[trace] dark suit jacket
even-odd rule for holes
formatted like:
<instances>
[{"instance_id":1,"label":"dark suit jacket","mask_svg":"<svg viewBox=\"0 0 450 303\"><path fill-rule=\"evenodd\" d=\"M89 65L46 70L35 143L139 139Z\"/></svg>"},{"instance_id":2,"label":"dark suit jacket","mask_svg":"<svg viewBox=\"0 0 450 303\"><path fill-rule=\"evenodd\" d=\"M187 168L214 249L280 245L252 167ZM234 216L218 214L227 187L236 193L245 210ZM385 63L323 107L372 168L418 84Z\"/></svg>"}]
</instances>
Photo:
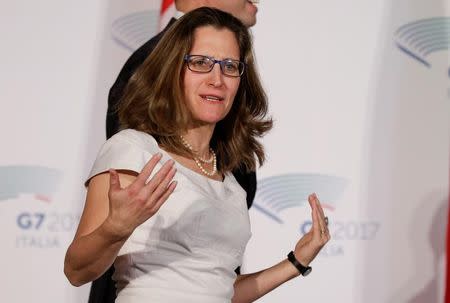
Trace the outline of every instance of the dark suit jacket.
<instances>
[{"instance_id":1,"label":"dark suit jacket","mask_svg":"<svg viewBox=\"0 0 450 303\"><path fill-rule=\"evenodd\" d=\"M116 109L119 102L123 95L126 86L129 80L138 67L142 64L147 57L153 50L165 32L177 19L172 18L164 30L152 38L135 51L126 62L110 90L108 98L108 107L106 123L106 131L108 139L118 132L120 126ZM113 303L116 296L115 291L115 286L111 278L114 271L113 265L99 278L92 283L88 303ZM233 173L237 181L247 193L247 206L250 208L254 198L256 190L256 176L255 172L247 173L236 171Z\"/></svg>"}]
</instances>

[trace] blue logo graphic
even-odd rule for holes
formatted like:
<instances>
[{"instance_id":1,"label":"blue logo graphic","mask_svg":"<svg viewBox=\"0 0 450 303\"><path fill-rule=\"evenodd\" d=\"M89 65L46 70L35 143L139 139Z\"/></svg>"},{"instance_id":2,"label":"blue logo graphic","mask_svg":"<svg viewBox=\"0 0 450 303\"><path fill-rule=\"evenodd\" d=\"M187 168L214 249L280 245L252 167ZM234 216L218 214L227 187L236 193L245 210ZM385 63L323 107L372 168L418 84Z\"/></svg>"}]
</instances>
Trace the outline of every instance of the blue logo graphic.
<instances>
[{"instance_id":1,"label":"blue logo graphic","mask_svg":"<svg viewBox=\"0 0 450 303\"><path fill-rule=\"evenodd\" d=\"M16 198L21 194L34 194L36 199L45 202L50 202L52 194L55 193L62 179L62 172L52 168L36 166L0 166L0 182L1 186L0 191L0 201Z\"/></svg>"},{"instance_id":2,"label":"blue logo graphic","mask_svg":"<svg viewBox=\"0 0 450 303\"><path fill-rule=\"evenodd\" d=\"M336 202L343 193L348 184L347 180L340 177L317 174L285 174L264 178L258 181L258 188L253 207L278 223L283 224L281 217L281 213L287 209L291 208L304 206L307 202L308 195L314 192L317 193L323 207L330 210L334 210Z\"/></svg>"},{"instance_id":3,"label":"blue logo graphic","mask_svg":"<svg viewBox=\"0 0 450 303\"><path fill-rule=\"evenodd\" d=\"M159 13L156 9L152 11L148 10L135 13L123 16L117 19L112 23L111 32L113 39L120 45L131 51L134 51L150 39L157 31L159 17Z\"/></svg>"},{"instance_id":4,"label":"blue logo graphic","mask_svg":"<svg viewBox=\"0 0 450 303\"><path fill-rule=\"evenodd\" d=\"M431 65L427 58L431 53L450 49L450 17L435 17L433 18L418 20L401 26L395 33L395 39L397 47L402 51L427 67L431 67Z\"/></svg>"}]
</instances>

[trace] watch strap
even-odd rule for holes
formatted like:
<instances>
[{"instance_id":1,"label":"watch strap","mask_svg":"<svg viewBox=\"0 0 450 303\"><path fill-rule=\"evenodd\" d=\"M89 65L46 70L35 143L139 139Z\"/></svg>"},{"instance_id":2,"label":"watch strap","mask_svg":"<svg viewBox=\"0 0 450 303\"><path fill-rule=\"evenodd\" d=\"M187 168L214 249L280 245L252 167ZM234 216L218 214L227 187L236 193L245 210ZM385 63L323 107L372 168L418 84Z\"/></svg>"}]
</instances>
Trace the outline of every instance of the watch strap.
<instances>
[{"instance_id":1,"label":"watch strap","mask_svg":"<svg viewBox=\"0 0 450 303\"><path fill-rule=\"evenodd\" d=\"M293 251L291 251L287 256L288 260L295 266L301 275L306 276L312 271L312 267L308 266L303 266L296 258Z\"/></svg>"}]
</instances>

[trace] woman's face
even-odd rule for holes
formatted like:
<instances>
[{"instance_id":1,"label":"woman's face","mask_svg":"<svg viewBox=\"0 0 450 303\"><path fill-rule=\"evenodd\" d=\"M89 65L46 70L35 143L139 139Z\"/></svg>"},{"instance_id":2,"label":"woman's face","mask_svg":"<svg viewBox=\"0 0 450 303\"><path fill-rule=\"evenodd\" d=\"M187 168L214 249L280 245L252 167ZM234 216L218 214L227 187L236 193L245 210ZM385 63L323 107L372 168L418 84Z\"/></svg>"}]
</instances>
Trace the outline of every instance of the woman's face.
<instances>
[{"instance_id":1,"label":"woman's face","mask_svg":"<svg viewBox=\"0 0 450 303\"><path fill-rule=\"evenodd\" d=\"M185 100L190 111L195 124L203 125L208 124L214 125L221 120L227 115L231 108L240 83L240 77L230 77L222 74L219 64L215 64L212 70L207 73L202 73L191 71L186 64L183 81ZM205 26L196 29L194 33L194 40L190 55L204 55L218 60L229 59L239 60L240 56L239 49L234 33L227 29L217 29L211 26Z\"/></svg>"}]
</instances>

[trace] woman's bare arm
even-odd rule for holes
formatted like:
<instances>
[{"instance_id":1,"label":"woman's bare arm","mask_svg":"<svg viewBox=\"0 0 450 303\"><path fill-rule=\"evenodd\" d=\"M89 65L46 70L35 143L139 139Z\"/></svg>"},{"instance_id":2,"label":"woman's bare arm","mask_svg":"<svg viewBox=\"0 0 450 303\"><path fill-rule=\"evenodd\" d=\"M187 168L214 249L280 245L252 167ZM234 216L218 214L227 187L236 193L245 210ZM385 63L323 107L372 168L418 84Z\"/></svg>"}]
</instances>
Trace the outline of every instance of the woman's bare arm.
<instances>
[{"instance_id":1,"label":"woman's bare arm","mask_svg":"<svg viewBox=\"0 0 450 303\"><path fill-rule=\"evenodd\" d=\"M255 273L239 275L236 280L234 286L235 293L232 301L233 303L252 302L263 296L277 287L289 280L300 275L299 271L291 262L286 259L271 267ZM294 254L296 258L302 265L307 266L314 259L321 249L330 239L325 217L319 201L314 193L307 198L312 209L312 220L313 222L312 229L301 238L297 243L295 247Z\"/></svg>"},{"instance_id":2,"label":"woman's bare arm","mask_svg":"<svg viewBox=\"0 0 450 303\"><path fill-rule=\"evenodd\" d=\"M147 182L149 176L160 159L160 155L154 155L139 174L129 173L118 173L112 169L109 173L102 173L92 178L89 183L86 201L82 216L74 239L67 251L64 264L64 271L71 284L78 286L94 280L103 274L113 263L120 249L134 230L138 226L155 214L173 191L177 183L171 181L175 173L172 161L166 162L158 172Z\"/></svg>"}]
</instances>

